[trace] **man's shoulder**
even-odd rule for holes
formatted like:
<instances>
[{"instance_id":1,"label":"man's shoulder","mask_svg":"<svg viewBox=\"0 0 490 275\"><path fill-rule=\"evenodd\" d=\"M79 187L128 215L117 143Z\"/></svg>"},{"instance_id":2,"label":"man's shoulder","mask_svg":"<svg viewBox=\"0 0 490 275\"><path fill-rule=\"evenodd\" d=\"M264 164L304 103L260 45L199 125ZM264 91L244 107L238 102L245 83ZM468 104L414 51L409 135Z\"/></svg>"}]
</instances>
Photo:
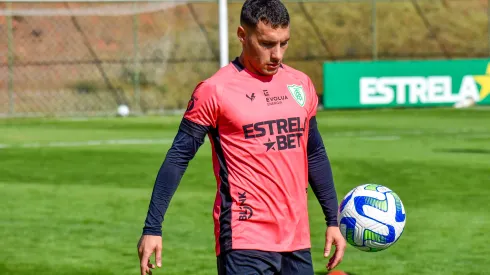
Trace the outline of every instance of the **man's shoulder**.
<instances>
[{"instance_id":1,"label":"man's shoulder","mask_svg":"<svg viewBox=\"0 0 490 275\"><path fill-rule=\"evenodd\" d=\"M216 93L218 89L218 86L222 87L233 78L233 76L236 72L235 68L228 65L221 68L208 78L202 80L196 85L195 90L202 94L203 93Z\"/></svg>"},{"instance_id":2,"label":"man's shoulder","mask_svg":"<svg viewBox=\"0 0 490 275\"><path fill-rule=\"evenodd\" d=\"M233 64L229 64L221 68L208 78L202 81L208 85L216 86L219 85L223 85L233 79L233 77L237 72Z\"/></svg>"},{"instance_id":3,"label":"man's shoulder","mask_svg":"<svg viewBox=\"0 0 490 275\"><path fill-rule=\"evenodd\" d=\"M303 81L309 81L310 79L310 77L305 73L286 64L282 64L284 71L290 75Z\"/></svg>"}]
</instances>

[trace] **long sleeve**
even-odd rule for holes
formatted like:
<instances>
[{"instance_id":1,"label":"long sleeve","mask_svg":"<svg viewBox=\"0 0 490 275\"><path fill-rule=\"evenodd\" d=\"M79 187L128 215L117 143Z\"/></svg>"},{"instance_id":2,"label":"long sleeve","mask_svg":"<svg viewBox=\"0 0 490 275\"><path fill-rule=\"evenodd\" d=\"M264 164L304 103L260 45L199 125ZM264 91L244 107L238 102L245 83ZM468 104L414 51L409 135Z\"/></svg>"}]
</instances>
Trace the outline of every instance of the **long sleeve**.
<instances>
[{"instance_id":1,"label":"long sleeve","mask_svg":"<svg viewBox=\"0 0 490 275\"><path fill-rule=\"evenodd\" d=\"M308 176L310 185L322 208L328 226L338 226L337 216L338 214L338 203L330 162L327 155L323 141L317 126L316 117L312 117L310 120L309 132L307 149L308 157Z\"/></svg>"},{"instance_id":2,"label":"long sleeve","mask_svg":"<svg viewBox=\"0 0 490 275\"><path fill-rule=\"evenodd\" d=\"M180 127L171 147L168 152L163 163L160 168L156 178L143 231L144 235L162 235L162 223L166 212L173 196L189 163L193 159L199 148L204 142L204 138L210 127L199 125L184 118L181 123Z\"/></svg>"}]
</instances>

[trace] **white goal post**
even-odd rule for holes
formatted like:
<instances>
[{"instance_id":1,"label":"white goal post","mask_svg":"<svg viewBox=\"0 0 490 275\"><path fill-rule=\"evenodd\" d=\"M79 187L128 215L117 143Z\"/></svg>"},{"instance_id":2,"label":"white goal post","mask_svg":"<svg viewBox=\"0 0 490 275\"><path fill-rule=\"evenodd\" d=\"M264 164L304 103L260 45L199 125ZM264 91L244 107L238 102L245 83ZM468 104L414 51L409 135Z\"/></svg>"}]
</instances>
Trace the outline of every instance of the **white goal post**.
<instances>
[{"instance_id":1,"label":"white goal post","mask_svg":"<svg viewBox=\"0 0 490 275\"><path fill-rule=\"evenodd\" d=\"M228 36L228 17L227 4L227 0L219 0L219 30L220 52L220 66L223 67L227 65L229 61L228 58L229 47Z\"/></svg>"}]
</instances>

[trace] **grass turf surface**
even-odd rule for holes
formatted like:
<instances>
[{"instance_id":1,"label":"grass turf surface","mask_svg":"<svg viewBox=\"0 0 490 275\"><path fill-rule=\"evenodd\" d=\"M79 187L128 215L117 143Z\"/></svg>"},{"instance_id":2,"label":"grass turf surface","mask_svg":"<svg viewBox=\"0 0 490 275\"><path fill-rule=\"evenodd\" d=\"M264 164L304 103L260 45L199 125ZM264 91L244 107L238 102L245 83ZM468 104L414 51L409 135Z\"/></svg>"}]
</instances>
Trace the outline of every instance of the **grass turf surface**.
<instances>
[{"instance_id":1,"label":"grass turf surface","mask_svg":"<svg viewBox=\"0 0 490 275\"><path fill-rule=\"evenodd\" d=\"M181 117L169 117L68 119L0 119L0 189L1 210L0 215L0 274L139 274L136 246L146 213L154 179L177 128ZM401 239L385 252L365 253L348 246L343 262L338 268L357 275L386 274L486 274L490 268L490 248L488 244L490 180L490 110L413 109L408 110L335 111L319 112L318 121L333 168L339 200L353 187L370 182L386 185L399 194L407 210L407 225ZM164 225L163 268L155 270L153 274L216 274L212 217L212 209L216 183L211 171L210 145L206 142L191 163L171 204ZM321 211L314 195L310 194L310 215L314 263L317 274L325 274L327 260L322 257L325 228ZM147 144L100 144L99 140L159 141ZM92 144L82 145L89 140Z\"/></svg>"}]
</instances>

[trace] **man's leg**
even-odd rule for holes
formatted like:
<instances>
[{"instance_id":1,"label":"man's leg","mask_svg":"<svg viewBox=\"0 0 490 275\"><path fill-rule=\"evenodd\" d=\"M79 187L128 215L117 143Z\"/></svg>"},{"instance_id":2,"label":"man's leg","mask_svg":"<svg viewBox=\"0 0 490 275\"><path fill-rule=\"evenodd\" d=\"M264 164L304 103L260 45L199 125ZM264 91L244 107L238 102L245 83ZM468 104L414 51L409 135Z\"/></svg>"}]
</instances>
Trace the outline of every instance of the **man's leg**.
<instances>
[{"instance_id":1,"label":"man's leg","mask_svg":"<svg viewBox=\"0 0 490 275\"><path fill-rule=\"evenodd\" d=\"M292 252L282 253L281 271L279 275L313 275L314 273L313 266L310 249L303 249L305 250L300 250Z\"/></svg>"},{"instance_id":2,"label":"man's leg","mask_svg":"<svg viewBox=\"0 0 490 275\"><path fill-rule=\"evenodd\" d=\"M234 250L218 256L218 275L273 275L277 273L281 266L281 255L278 253L253 250Z\"/></svg>"}]
</instances>

